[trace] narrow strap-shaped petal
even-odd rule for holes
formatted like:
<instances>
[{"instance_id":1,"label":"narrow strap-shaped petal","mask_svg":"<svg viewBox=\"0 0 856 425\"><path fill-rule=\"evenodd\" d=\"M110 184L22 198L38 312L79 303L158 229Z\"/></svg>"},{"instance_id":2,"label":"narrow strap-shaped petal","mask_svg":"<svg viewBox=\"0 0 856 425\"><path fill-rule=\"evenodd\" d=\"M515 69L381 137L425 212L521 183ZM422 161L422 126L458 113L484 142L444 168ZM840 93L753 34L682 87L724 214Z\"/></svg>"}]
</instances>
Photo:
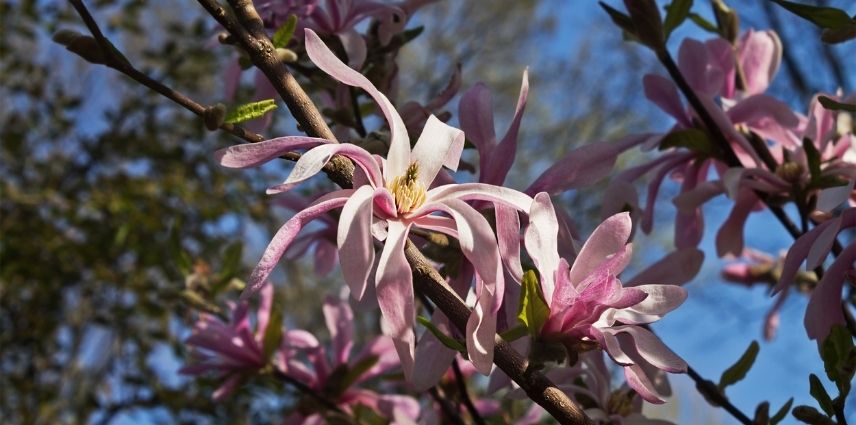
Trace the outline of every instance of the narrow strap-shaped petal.
<instances>
[{"instance_id":1,"label":"narrow strap-shaped petal","mask_svg":"<svg viewBox=\"0 0 856 425\"><path fill-rule=\"evenodd\" d=\"M347 364L352 347L353 347L354 321L353 313L346 301L329 296L325 300L322 309L328 331L329 330L333 345L333 353L335 365Z\"/></svg>"},{"instance_id":2,"label":"narrow strap-shaped petal","mask_svg":"<svg viewBox=\"0 0 856 425\"><path fill-rule=\"evenodd\" d=\"M695 248L689 249L679 249L667 255L635 276L631 279L625 282L625 286L636 286L651 283L673 285L681 285L689 281L698 274L702 265L704 258L704 252Z\"/></svg>"},{"instance_id":3,"label":"narrow strap-shaped petal","mask_svg":"<svg viewBox=\"0 0 856 425\"><path fill-rule=\"evenodd\" d=\"M743 250L744 244L744 226L747 219L752 210L759 201L753 190L746 188L740 190L733 207L726 220L717 232L716 239L717 256L722 257L730 253L738 257Z\"/></svg>"},{"instance_id":4,"label":"narrow strap-shaped petal","mask_svg":"<svg viewBox=\"0 0 856 425\"><path fill-rule=\"evenodd\" d=\"M485 164L496 145L497 139L495 132L492 99L489 88L484 83L478 83L462 95L459 104L459 119L461 127L466 134L468 139L475 145L480 155L480 170L485 168ZM486 161L481 161L482 156Z\"/></svg>"},{"instance_id":5,"label":"narrow strap-shaped petal","mask_svg":"<svg viewBox=\"0 0 856 425\"><path fill-rule=\"evenodd\" d=\"M426 205L430 203L443 203L449 199L457 199L466 201L473 200L481 200L504 204L513 207L519 211L528 212L531 205L532 199L527 195L521 192L508 188L479 183L466 183L462 184L452 184L439 186L428 191ZM423 215L421 211L415 211L413 215Z\"/></svg>"},{"instance_id":6,"label":"narrow strap-shaped petal","mask_svg":"<svg viewBox=\"0 0 856 425\"><path fill-rule=\"evenodd\" d=\"M657 368L668 372L677 373L686 372L687 368L686 362L678 356L662 342L659 338L649 331L639 326L627 325L601 330L604 332L612 332L617 335L622 344L622 348L626 350L626 345L632 343L639 355L646 361Z\"/></svg>"},{"instance_id":7,"label":"narrow strap-shaped petal","mask_svg":"<svg viewBox=\"0 0 856 425\"><path fill-rule=\"evenodd\" d=\"M409 379L413 369L415 339L412 328L415 322L415 310L411 268L405 257L404 250L410 224L391 219L388 223L388 232L384 247L378 265L376 275L376 293L379 306L383 315L382 328L384 334L390 336L393 340L404 370L405 376Z\"/></svg>"},{"instance_id":8,"label":"narrow strap-shaped petal","mask_svg":"<svg viewBox=\"0 0 856 425\"><path fill-rule=\"evenodd\" d=\"M671 80L662 76L654 74L648 74L643 77L643 86L645 96L662 110L676 119L681 126L685 128L693 127L688 118L683 105L678 94L677 88Z\"/></svg>"},{"instance_id":9,"label":"narrow strap-shaped petal","mask_svg":"<svg viewBox=\"0 0 856 425\"><path fill-rule=\"evenodd\" d=\"M843 307L841 302L843 285L848 272L853 269L856 261L856 243L851 243L838 256L826 271L812 294L806 310L804 322L809 338L822 341L827 337L833 325L846 323L843 313Z\"/></svg>"},{"instance_id":10,"label":"narrow strap-shaped petal","mask_svg":"<svg viewBox=\"0 0 856 425\"><path fill-rule=\"evenodd\" d=\"M581 282L610 255L623 250L630 236L632 225L629 213L624 212L613 215L598 226L582 247L578 256L570 270L570 281L574 283ZM613 271L617 274L620 271Z\"/></svg>"},{"instance_id":11,"label":"narrow strap-shaped petal","mask_svg":"<svg viewBox=\"0 0 856 425\"><path fill-rule=\"evenodd\" d=\"M502 185L515 159L516 155L520 125L527 101L529 88L528 71L528 67L523 74L519 95L513 118L509 128L497 146L493 154L490 158L490 164L480 164L479 177L479 181L492 184Z\"/></svg>"},{"instance_id":12,"label":"narrow strap-shaped petal","mask_svg":"<svg viewBox=\"0 0 856 425\"><path fill-rule=\"evenodd\" d=\"M687 38L682 43L679 49L678 56L678 65L682 74L692 89L702 95L701 97L712 97L719 93L724 79L724 73L722 69L708 57L708 50L706 46L699 41Z\"/></svg>"},{"instance_id":13,"label":"narrow strap-shaped petal","mask_svg":"<svg viewBox=\"0 0 856 425\"><path fill-rule=\"evenodd\" d=\"M525 232L524 240L527 251L534 262L540 273L541 279L540 283L544 297L548 304L551 304L555 287L555 275L559 265L559 257L557 249L558 222L553 205L547 193L541 192L535 196L529 214L529 225Z\"/></svg>"},{"instance_id":14,"label":"narrow strap-shaped petal","mask_svg":"<svg viewBox=\"0 0 856 425\"><path fill-rule=\"evenodd\" d=\"M428 119L418 140L415 145L410 160L418 162L419 169L418 180L425 188L430 187L441 167L445 166L452 170L456 170L459 162L465 139L463 131L445 124L432 114Z\"/></svg>"},{"instance_id":15,"label":"narrow strap-shaped petal","mask_svg":"<svg viewBox=\"0 0 856 425\"><path fill-rule=\"evenodd\" d=\"M305 42L307 53L312 61L322 70L337 80L348 85L363 88L377 103L389 124L391 133L390 148L387 157L387 164L383 172L385 177L389 180L396 176L403 175L410 163L410 143L405 124L386 96L382 93L363 75L341 62L327 47L314 31L308 28L305 32Z\"/></svg>"},{"instance_id":16,"label":"narrow strap-shaped petal","mask_svg":"<svg viewBox=\"0 0 856 425\"><path fill-rule=\"evenodd\" d=\"M502 204L495 204L497 236L498 245L502 261L508 272L511 276L518 284L522 281L523 271L520 258L520 222L518 210Z\"/></svg>"},{"instance_id":17,"label":"narrow strap-shaped petal","mask_svg":"<svg viewBox=\"0 0 856 425\"><path fill-rule=\"evenodd\" d=\"M375 187L382 186L383 179L379 169L371 154L360 147L352 144L344 143L340 144L329 144L313 148L302 155L295 165L287 179L282 184L267 188L267 194L275 194L289 190L294 186L318 173L330 160L335 154L340 154L349 158L364 171L370 182Z\"/></svg>"},{"instance_id":18,"label":"narrow strap-shaped petal","mask_svg":"<svg viewBox=\"0 0 856 425\"><path fill-rule=\"evenodd\" d=\"M625 378L629 386L641 396L646 401L653 404L662 404L666 402L664 401L657 392L655 386L648 377L641 366L636 364L623 367L625 374Z\"/></svg>"},{"instance_id":19,"label":"narrow strap-shaped petal","mask_svg":"<svg viewBox=\"0 0 856 425\"><path fill-rule=\"evenodd\" d=\"M375 191L371 186L365 185L356 190L343 207L339 220L337 235L337 242L341 267L344 278L350 289L352 295L356 300L360 300L365 292L367 281L374 263L375 255L373 239L371 229L373 214L373 200Z\"/></svg>"},{"instance_id":20,"label":"narrow strap-shaped petal","mask_svg":"<svg viewBox=\"0 0 856 425\"><path fill-rule=\"evenodd\" d=\"M788 128L794 128L800 123L796 115L786 103L772 97L761 94L757 94L744 99L739 102L733 107L727 111L727 115L733 123L747 123L752 124L767 119L771 119Z\"/></svg>"},{"instance_id":21,"label":"narrow strap-shaped petal","mask_svg":"<svg viewBox=\"0 0 856 425\"><path fill-rule=\"evenodd\" d=\"M241 295L241 299L245 299L256 293L260 289L283 255L304 225L329 210L343 206L354 190L349 189L332 192L317 200L310 206L299 212L285 223L274 236L266 248L260 261L254 269L249 279L248 286Z\"/></svg>"},{"instance_id":22,"label":"narrow strap-shaped petal","mask_svg":"<svg viewBox=\"0 0 856 425\"><path fill-rule=\"evenodd\" d=\"M754 31L750 28L741 39L738 49L738 59L741 65L746 81L746 86L745 90L747 94L755 94L764 92L770 84L780 64L782 56L782 45L780 39L774 31Z\"/></svg>"},{"instance_id":23,"label":"narrow strap-shaped petal","mask_svg":"<svg viewBox=\"0 0 856 425\"><path fill-rule=\"evenodd\" d=\"M312 148L324 144L332 143L328 140L319 138L296 136L287 136L285 137L275 138L256 143L248 143L230 146L226 148L218 150L214 153L214 158L220 165L230 168L246 168L260 165L291 151L301 149Z\"/></svg>"},{"instance_id":24,"label":"narrow strap-shaped petal","mask_svg":"<svg viewBox=\"0 0 856 425\"><path fill-rule=\"evenodd\" d=\"M438 381L449 368L451 363L455 358L457 352L445 346L434 336L432 332L424 332L416 346L415 359L420 366L414 370L412 378L412 383L416 391L424 391L437 384ZM439 330L447 335L451 334L451 328L448 319L437 309L432 316L432 322Z\"/></svg>"},{"instance_id":25,"label":"narrow strap-shaped petal","mask_svg":"<svg viewBox=\"0 0 856 425\"><path fill-rule=\"evenodd\" d=\"M800 266L807 257L810 250L814 243L825 230L830 227L839 228L842 219L839 217L824 222L809 231L796 240L787 253L784 260L780 279L776 286L772 289L772 295L780 291L785 287L792 285Z\"/></svg>"}]
</instances>

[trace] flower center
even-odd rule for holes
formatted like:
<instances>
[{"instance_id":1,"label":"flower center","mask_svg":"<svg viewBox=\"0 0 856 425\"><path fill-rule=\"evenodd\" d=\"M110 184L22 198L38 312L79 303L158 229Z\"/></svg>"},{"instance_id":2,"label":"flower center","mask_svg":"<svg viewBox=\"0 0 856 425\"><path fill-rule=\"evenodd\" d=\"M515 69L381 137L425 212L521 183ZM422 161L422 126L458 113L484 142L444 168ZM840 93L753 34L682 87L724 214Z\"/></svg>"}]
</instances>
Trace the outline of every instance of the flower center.
<instances>
[{"instance_id":1,"label":"flower center","mask_svg":"<svg viewBox=\"0 0 856 425\"><path fill-rule=\"evenodd\" d=\"M404 175L395 177L387 186L393 197L399 214L405 214L419 207L425 202L426 196L426 189L424 185L418 182L418 163L414 161L408 167Z\"/></svg>"}]
</instances>

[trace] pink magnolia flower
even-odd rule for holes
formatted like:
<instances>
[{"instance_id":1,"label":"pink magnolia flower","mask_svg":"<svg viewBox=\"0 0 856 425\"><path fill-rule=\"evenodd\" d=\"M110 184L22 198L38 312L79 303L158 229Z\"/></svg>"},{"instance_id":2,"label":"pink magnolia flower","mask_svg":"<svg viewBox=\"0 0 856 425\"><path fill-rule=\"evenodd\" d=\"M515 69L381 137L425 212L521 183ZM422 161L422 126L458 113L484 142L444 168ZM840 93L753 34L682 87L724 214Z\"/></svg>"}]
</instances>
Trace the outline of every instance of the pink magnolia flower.
<instances>
[{"instance_id":1,"label":"pink magnolia flower","mask_svg":"<svg viewBox=\"0 0 856 425\"><path fill-rule=\"evenodd\" d=\"M850 242L827 268L811 295L807 308L804 322L809 339L824 340L834 325L846 324L841 303L843 286L846 280L853 279L856 266L856 242ZM822 223L799 238L789 250L785 258L781 278L774 289L774 293L785 290L794 284L800 265L805 261L807 271L822 265L832 249L838 234L845 229L856 227L856 208L847 208L839 216Z\"/></svg>"},{"instance_id":2,"label":"pink magnolia flower","mask_svg":"<svg viewBox=\"0 0 856 425\"><path fill-rule=\"evenodd\" d=\"M775 285L776 281L775 277L781 271L782 259L777 259L767 253L745 248L743 254L732 262L724 266L721 272L722 277L727 281L749 286L757 284ZM780 324L780 311L790 292L789 287L779 293L776 300L766 314L763 324L763 334L766 341L774 338Z\"/></svg>"},{"instance_id":3,"label":"pink magnolia flower","mask_svg":"<svg viewBox=\"0 0 856 425\"><path fill-rule=\"evenodd\" d=\"M316 219L321 222L321 227L317 230L308 233L304 233L295 239L285 253L286 257L290 259L299 258L305 254L312 249L316 274L323 277L329 274L338 262L338 252L336 244L337 224L333 218L323 214ZM305 198L292 192L280 194L275 203L296 213L309 207L312 203Z\"/></svg>"},{"instance_id":4,"label":"pink magnolia flower","mask_svg":"<svg viewBox=\"0 0 856 425\"><path fill-rule=\"evenodd\" d=\"M361 387L361 384L393 371L399 366L392 340L387 337L377 337L369 341L359 354L352 356L354 341L353 313L347 302L329 297L324 301L323 312L326 324L332 338L332 353L328 353L315 337L306 331L296 330L286 332L280 355L285 358L284 373L300 381L330 400L347 413L353 413L353 408L361 404L396 424L411 424L421 415L418 401L411 397L393 393L394 388L386 388L384 395ZM282 425L311 424L322 424L324 420L321 413L298 410L285 419ZM300 360L300 354L305 354L308 362Z\"/></svg>"},{"instance_id":5,"label":"pink magnolia flower","mask_svg":"<svg viewBox=\"0 0 856 425\"><path fill-rule=\"evenodd\" d=\"M213 393L213 398L218 401L230 396L245 378L265 367L269 361L264 352L264 336L269 324L273 295L273 286L268 284L262 288L259 308L256 313L256 331L252 330L249 313L249 303L243 302L230 304L231 322L225 322L215 315L202 313L194 327L191 336L184 342L193 348L191 364L183 367L179 373L195 376L212 373L225 382Z\"/></svg>"},{"instance_id":6,"label":"pink magnolia flower","mask_svg":"<svg viewBox=\"0 0 856 425\"><path fill-rule=\"evenodd\" d=\"M624 287L618 277L630 260L632 244L628 243L632 226L629 213L622 213L612 216L597 227L582 247L572 266L558 256L555 243L558 226L552 204L547 194L536 194L529 216L530 224L525 236L526 248L540 272L540 283L550 314L540 333L540 340L561 343L571 352L584 351L593 345L605 350L619 364L623 366L628 384L646 400L653 403L663 403L649 372L656 369L674 373L685 372L688 366L652 333L641 325L654 322L681 304L686 297L686 291L679 286L654 284Z\"/></svg>"},{"instance_id":7,"label":"pink magnolia flower","mask_svg":"<svg viewBox=\"0 0 856 425\"><path fill-rule=\"evenodd\" d=\"M376 101L390 126L390 148L386 159L376 158L359 146L305 137L284 137L263 142L230 147L216 153L222 166L241 168L258 165L291 150L312 147L297 162L288 178L281 184L268 189L271 194L286 191L318 173L335 154L352 159L358 168L353 188L328 193L294 216L277 232L251 276L246 296L255 291L271 272L304 224L332 209L341 207L337 236L342 272L354 298L361 299L375 262L374 240L383 241L383 247L375 272L376 295L382 314L382 328L395 342L406 376L410 376L413 366L415 309L411 271L404 254L408 233L413 226L449 234L458 238L463 253L476 269L476 304L467 326L467 346L470 359L483 374L489 372L492 361L497 312L501 304L504 284L496 238L487 220L465 201L481 200L503 205L525 212L529 209L531 198L514 190L478 183L430 187L442 166L455 170L465 141L462 132L443 123L433 116L428 119L421 135L412 150L404 123L388 99L363 76L340 61L312 30L306 30L306 44L310 59L322 70L345 84L362 88Z\"/></svg>"}]
</instances>

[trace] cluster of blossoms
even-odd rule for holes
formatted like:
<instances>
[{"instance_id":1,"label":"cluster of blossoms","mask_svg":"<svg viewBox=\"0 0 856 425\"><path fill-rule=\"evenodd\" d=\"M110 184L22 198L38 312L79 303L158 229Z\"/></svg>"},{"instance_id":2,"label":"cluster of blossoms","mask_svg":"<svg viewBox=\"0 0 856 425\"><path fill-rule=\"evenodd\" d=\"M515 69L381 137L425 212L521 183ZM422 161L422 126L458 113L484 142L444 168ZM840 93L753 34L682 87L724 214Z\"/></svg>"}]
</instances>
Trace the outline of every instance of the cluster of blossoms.
<instances>
[{"instance_id":1,"label":"cluster of blossoms","mask_svg":"<svg viewBox=\"0 0 856 425\"><path fill-rule=\"evenodd\" d=\"M355 107L357 88L373 100L389 131L385 156L343 124L335 132L353 143L292 135L218 150L218 163L229 168L255 167L296 150L304 151L285 181L266 190L293 214L274 235L252 275L230 323L204 315L187 343L204 350L187 374L214 372L226 381L214 397L226 397L247 375L267 369L297 379L351 413L362 404L396 423L436 423L442 415L405 396L378 395L357 385L399 367L411 389L425 390L438 384L461 353L468 361L466 369L490 376L490 390L516 387L493 363L496 337L525 329L512 344L535 364L561 363L546 374L586 409L588 417L606 424L665 424L641 415L641 402L662 403L671 393L665 373L683 373L689 366L647 327L684 303L686 291L680 286L694 277L702 263L703 204L721 194L735 201L715 240L718 256L741 256L744 262L726 267L725 278L744 283L766 282L781 294L767 317L764 334L770 339L778 326L778 312L804 260L809 270L822 265L832 250L837 256L813 290L804 322L810 338L823 340L833 326L846 323L840 300L845 280L854 278L856 243L836 248L838 233L856 225L853 188L856 172L853 124L848 113L826 110L815 96L806 115L794 112L784 103L765 94L781 62L781 44L775 32L751 30L733 40L683 41L676 66L703 111L683 104L675 82L659 75L644 76L645 96L677 121L668 133L632 135L621 140L589 144L568 153L521 191L503 186L515 158L520 127L528 98L529 84L526 70L510 126L500 140L496 134L490 90L480 83L462 94L459 106L460 130L446 123L450 114L438 111L456 95L461 81L457 72L447 88L428 104L407 103L398 111L385 93L360 71L367 57L367 37L353 26L372 18L371 34L384 46L401 30L414 9L427 2L414 1L394 6L368 1L331 1L324 2L257 2L266 24L277 29L288 15L298 15L305 53L315 66L338 83L323 93L330 109ZM334 344L331 358L315 337L305 331L285 331L277 348L265 347L272 293L268 278L283 257L299 257L314 249L316 273L326 276L338 264L352 298L380 310L382 337L370 341L362 354L349 360L353 340L352 313L344 302L328 300L323 309ZM472 309L464 329L457 329L439 310L431 316L431 331L416 337L417 304L408 249L431 247L431 233L454 238L463 257L454 267L441 267L450 286ZM744 247L743 227L750 213L792 202L818 225L800 237L781 262ZM606 193L602 223L583 241L567 213L555 207L549 196L596 183L609 174L619 154L635 147L664 153L611 179ZM620 275L630 263L634 222L646 233L652 230L658 194L667 176L681 184L676 198L675 251L624 283ZM355 164L352 187L317 194L311 200L290 191L320 172L338 154ZM479 154L477 182L455 183L466 140ZM627 385L611 392L604 354L623 369ZM251 329L246 299L259 291L262 295L255 334ZM303 408L285 423L313 423L322 419L317 409ZM634 183L651 173L645 206L641 208ZM321 37L341 43L347 64L331 51ZM537 423L541 413L535 406L518 422ZM477 408L487 415L498 410L495 404L484 402ZM300 233L312 221L321 222L317 231ZM535 303L538 311L524 314L518 307ZM354 370L362 372L341 386L341 378ZM854 96L827 96L841 102L853 102ZM447 340L464 339L462 347L453 347ZM408 136L422 131L414 144ZM727 146L715 145L721 135Z\"/></svg>"}]
</instances>

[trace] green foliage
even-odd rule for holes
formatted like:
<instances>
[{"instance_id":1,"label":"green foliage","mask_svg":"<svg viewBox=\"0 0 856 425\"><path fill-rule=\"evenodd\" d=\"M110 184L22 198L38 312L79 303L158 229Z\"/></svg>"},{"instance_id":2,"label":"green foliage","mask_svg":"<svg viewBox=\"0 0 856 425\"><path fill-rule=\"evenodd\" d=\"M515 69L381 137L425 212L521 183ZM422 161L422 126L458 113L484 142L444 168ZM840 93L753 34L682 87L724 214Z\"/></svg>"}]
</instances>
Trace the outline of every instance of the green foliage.
<instances>
[{"instance_id":1,"label":"green foliage","mask_svg":"<svg viewBox=\"0 0 856 425\"><path fill-rule=\"evenodd\" d=\"M839 102L830 98L826 96L819 96L818 100L825 109L832 110L839 110L851 112L856 112L856 105Z\"/></svg>"},{"instance_id":2,"label":"green foliage","mask_svg":"<svg viewBox=\"0 0 856 425\"><path fill-rule=\"evenodd\" d=\"M856 21L848 15L845 11L831 7L807 5L785 0L771 0L789 11L809 21L822 28L834 29L852 27L856 26Z\"/></svg>"},{"instance_id":3,"label":"green foliage","mask_svg":"<svg viewBox=\"0 0 856 425\"><path fill-rule=\"evenodd\" d=\"M667 41L668 39L674 29L680 26L688 17L693 4L693 0L674 0L671 4L667 6L667 12L664 20L663 27Z\"/></svg>"},{"instance_id":4,"label":"green foliage","mask_svg":"<svg viewBox=\"0 0 856 425\"><path fill-rule=\"evenodd\" d=\"M769 419L769 425L776 425L784 419L790 410L794 400L792 397Z\"/></svg>"},{"instance_id":5,"label":"green foliage","mask_svg":"<svg viewBox=\"0 0 856 425\"><path fill-rule=\"evenodd\" d=\"M707 157L713 156L717 151L716 147L704 131L694 128L673 131L666 135L660 142L659 149L664 150L670 148L685 148L692 151Z\"/></svg>"},{"instance_id":6,"label":"green foliage","mask_svg":"<svg viewBox=\"0 0 856 425\"><path fill-rule=\"evenodd\" d=\"M527 335L528 331L526 327L522 325L518 325L500 334L503 339L509 342L514 341Z\"/></svg>"},{"instance_id":7,"label":"green foliage","mask_svg":"<svg viewBox=\"0 0 856 425\"><path fill-rule=\"evenodd\" d=\"M720 378L718 385L719 390L722 392L729 386L741 381L746 375L751 368L755 361L759 350L759 345L756 341L752 341L743 354L734 364L723 372Z\"/></svg>"},{"instance_id":8,"label":"green foliage","mask_svg":"<svg viewBox=\"0 0 856 425\"><path fill-rule=\"evenodd\" d=\"M282 325L284 317L282 304L278 297L274 296L271 307L271 311L267 327L265 330L263 338L263 348L264 358L269 359L272 354L278 349L282 340L283 327Z\"/></svg>"},{"instance_id":9,"label":"green foliage","mask_svg":"<svg viewBox=\"0 0 856 425\"><path fill-rule=\"evenodd\" d=\"M717 34L718 30L717 26L701 16L696 13L689 13L688 18L700 28L710 33Z\"/></svg>"},{"instance_id":10,"label":"green foliage","mask_svg":"<svg viewBox=\"0 0 856 425\"><path fill-rule=\"evenodd\" d=\"M274 99L268 99L260 101L253 102L237 106L234 110L227 112L224 122L234 124L235 124L263 117L267 113L277 108Z\"/></svg>"},{"instance_id":11,"label":"green foliage","mask_svg":"<svg viewBox=\"0 0 856 425\"><path fill-rule=\"evenodd\" d=\"M550 310L545 300L541 290L538 278L533 270L527 270L523 277L518 314L518 320L527 328L529 335L533 338L537 338L540 332L550 315Z\"/></svg>"},{"instance_id":12,"label":"green foliage","mask_svg":"<svg viewBox=\"0 0 856 425\"><path fill-rule=\"evenodd\" d=\"M803 148L805 152L810 175L811 183L817 182L821 177L821 155L812 141L807 138L803 138Z\"/></svg>"},{"instance_id":13,"label":"green foliage","mask_svg":"<svg viewBox=\"0 0 856 425\"><path fill-rule=\"evenodd\" d=\"M417 321L429 331L446 347L464 354L467 352L466 347L463 343L445 334L428 319L423 316L417 316Z\"/></svg>"},{"instance_id":14,"label":"green foliage","mask_svg":"<svg viewBox=\"0 0 856 425\"><path fill-rule=\"evenodd\" d=\"M290 14L284 23L277 29L272 38L272 42L275 48L285 48L291 40L297 26L298 18L295 14Z\"/></svg>"},{"instance_id":15,"label":"green foliage","mask_svg":"<svg viewBox=\"0 0 856 425\"><path fill-rule=\"evenodd\" d=\"M822 410L829 416L833 415L834 410L831 398L817 376L811 373L809 376L810 389L810 393L815 400L817 400Z\"/></svg>"}]
</instances>

